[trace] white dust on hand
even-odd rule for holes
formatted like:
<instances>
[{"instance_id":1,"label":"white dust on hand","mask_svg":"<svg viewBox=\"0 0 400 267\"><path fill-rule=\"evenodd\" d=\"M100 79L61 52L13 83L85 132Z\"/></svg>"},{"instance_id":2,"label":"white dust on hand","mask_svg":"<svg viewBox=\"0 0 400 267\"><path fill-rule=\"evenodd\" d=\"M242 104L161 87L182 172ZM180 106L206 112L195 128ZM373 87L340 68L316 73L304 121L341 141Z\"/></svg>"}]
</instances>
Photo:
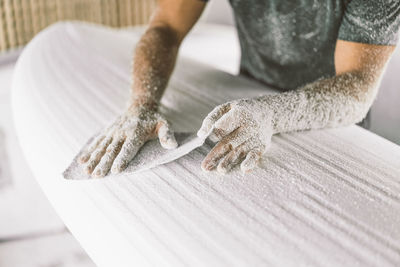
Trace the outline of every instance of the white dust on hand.
<instances>
[{"instance_id":1,"label":"white dust on hand","mask_svg":"<svg viewBox=\"0 0 400 267\"><path fill-rule=\"evenodd\" d=\"M111 170L112 173L118 173L125 169L144 143L149 140L155 138L157 133L161 144L163 148L171 149L177 147L177 143L168 123L160 113L146 109L129 109L121 116L109 127L104 130L99 136L94 139L82 155L79 160L84 166L86 172L96 177L104 177Z\"/></svg>"},{"instance_id":2,"label":"white dust on hand","mask_svg":"<svg viewBox=\"0 0 400 267\"><path fill-rule=\"evenodd\" d=\"M178 132L176 135L176 140L180 147L173 149L166 149L160 145L159 141L155 140L151 140L145 143L139 150L133 159L128 164L126 168L120 172L108 176L114 178L127 175L131 176L144 171L151 169L155 167L175 160L189 153L195 149L203 145L205 141L205 138L199 138L195 133L186 133ZM78 160L87 152L85 148L89 147L91 143L95 142L96 137L92 137L87 143L84 148L74 159L67 169L63 173L64 178L70 180L81 180L97 178L103 178L103 176L94 176L88 173L84 170Z\"/></svg>"},{"instance_id":3,"label":"white dust on hand","mask_svg":"<svg viewBox=\"0 0 400 267\"><path fill-rule=\"evenodd\" d=\"M261 156L267 151L273 134L303 130L347 126L360 121L365 117L376 95L378 79L373 75L356 72L349 72L329 79L317 81L297 90L273 95L260 96L256 98L235 100L216 107L204 120L201 128L198 132L198 136L203 137L204 133L213 128L212 140L220 141L208 155L202 164L203 170L209 171L215 168L221 173L225 173L240 163L242 172L247 172L256 167Z\"/></svg>"},{"instance_id":4,"label":"white dust on hand","mask_svg":"<svg viewBox=\"0 0 400 267\"><path fill-rule=\"evenodd\" d=\"M92 143L80 158L80 162L85 165L85 171L90 174L96 177L103 177L111 170L112 173L118 173L125 169L145 142L156 137L157 135L163 148L170 149L178 147L175 139L174 134L169 123L158 110L159 102L167 84L175 63L175 56L177 52L176 41L172 38L170 33L163 28L157 27L153 27L148 29L136 46L134 55L132 58L132 88L131 97L128 102L126 111L109 127L102 132ZM175 50L175 54L170 52Z\"/></svg>"},{"instance_id":5,"label":"white dust on hand","mask_svg":"<svg viewBox=\"0 0 400 267\"><path fill-rule=\"evenodd\" d=\"M269 145L272 134L270 125L271 123L271 113L261 102L256 99L239 99L216 107L204 120L202 126L198 132L198 137L204 137L206 133L213 129L212 140L219 140L224 137L218 145L210 152L211 158L207 157L203 162L202 166L203 170L209 171L216 167L219 172L226 173L234 166L241 163L241 171L246 172L254 168L261 156Z\"/></svg>"}]
</instances>

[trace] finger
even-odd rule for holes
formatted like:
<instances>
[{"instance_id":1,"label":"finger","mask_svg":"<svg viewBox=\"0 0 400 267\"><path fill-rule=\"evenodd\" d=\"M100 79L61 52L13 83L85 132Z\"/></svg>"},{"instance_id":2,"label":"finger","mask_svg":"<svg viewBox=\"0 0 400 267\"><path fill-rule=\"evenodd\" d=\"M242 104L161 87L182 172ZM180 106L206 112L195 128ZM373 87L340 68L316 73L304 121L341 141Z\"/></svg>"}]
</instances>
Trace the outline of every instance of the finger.
<instances>
[{"instance_id":1,"label":"finger","mask_svg":"<svg viewBox=\"0 0 400 267\"><path fill-rule=\"evenodd\" d=\"M79 162L82 164L87 162L90 158L90 157L93 152L105 138L105 135L101 134L100 134L93 139L95 140L92 140L83 153L79 158Z\"/></svg>"},{"instance_id":2,"label":"finger","mask_svg":"<svg viewBox=\"0 0 400 267\"><path fill-rule=\"evenodd\" d=\"M213 133L214 133L216 137L220 139L229 134L239 127L240 125L240 121L236 109L231 109L230 111L226 113L215 123Z\"/></svg>"},{"instance_id":3,"label":"finger","mask_svg":"<svg viewBox=\"0 0 400 267\"><path fill-rule=\"evenodd\" d=\"M144 143L145 142L144 138L136 137L132 137L128 139L127 139L123 145L120 152L114 161L112 165L111 172L115 174L115 173L119 173L125 169L128 165L130 161L134 158L138 151Z\"/></svg>"},{"instance_id":4,"label":"finger","mask_svg":"<svg viewBox=\"0 0 400 267\"><path fill-rule=\"evenodd\" d=\"M93 152L90 157L85 167L85 171L89 174L91 174L92 173L94 169L100 161L102 157L106 151L106 149L108 146L112 141L112 137L105 137L98 146Z\"/></svg>"},{"instance_id":5,"label":"finger","mask_svg":"<svg viewBox=\"0 0 400 267\"><path fill-rule=\"evenodd\" d=\"M116 123L117 124L120 124L122 119L124 119L120 116L116 119L117 123L115 122L111 124L102 131L101 134L97 135L90 143L80 157L79 156L78 162L82 164L87 162L90 158L93 152L100 144L105 138L107 136L111 136Z\"/></svg>"},{"instance_id":6,"label":"finger","mask_svg":"<svg viewBox=\"0 0 400 267\"><path fill-rule=\"evenodd\" d=\"M258 164L261 157L261 153L259 150L255 149L252 149L247 155L245 159L241 164L241 166L240 166L243 173L246 173L254 169Z\"/></svg>"},{"instance_id":7,"label":"finger","mask_svg":"<svg viewBox=\"0 0 400 267\"><path fill-rule=\"evenodd\" d=\"M201 164L202 169L205 171L210 171L216 167L220 159L229 152L232 148L230 144L221 144L221 142L220 142L212 149L206 157Z\"/></svg>"},{"instance_id":8,"label":"finger","mask_svg":"<svg viewBox=\"0 0 400 267\"><path fill-rule=\"evenodd\" d=\"M219 163L217 167L217 171L220 173L224 174L228 172L235 166L241 163L245 157L249 147L247 143L243 143L234 149L225 156Z\"/></svg>"},{"instance_id":9,"label":"finger","mask_svg":"<svg viewBox=\"0 0 400 267\"><path fill-rule=\"evenodd\" d=\"M219 141L220 141L220 139L215 133L211 133L208 138L213 142L215 143Z\"/></svg>"},{"instance_id":10,"label":"finger","mask_svg":"<svg viewBox=\"0 0 400 267\"><path fill-rule=\"evenodd\" d=\"M202 125L198 132L197 133L198 137L206 137L207 135L211 130L215 122L222 116L227 112L228 112L230 108L230 104L226 103L218 106L211 111L206 117L203 121Z\"/></svg>"},{"instance_id":11,"label":"finger","mask_svg":"<svg viewBox=\"0 0 400 267\"><path fill-rule=\"evenodd\" d=\"M224 130L220 129L214 128L209 136L209 139L213 142L217 142L221 140L222 138L223 137L227 135L228 133L227 134Z\"/></svg>"},{"instance_id":12,"label":"finger","mask_svg":"<svg viewBox=\"0 0 400 267\"><path fill-rule=\"evenodd\" d=\"M203 170L208 171L209 171L215 168L220 160L222 158L233 149L242 143L247 137L245 132L240 129L238 129L233 132L224 138L211 150L203 161L201 166Z\"/></svg>"},{"instance_id":13,"label":"finger","mask_svg":"<svg viewBox=\"0 0 400 267\"><path fill-rule=\"evenodd\" d=\"M120 138L116 139L107 147L106 152L102 158L101 159L99 163L94 170L92 174L95 177L104 177L109 171L115 159L120 151L125 140L125 138Z\"/></svg>"},{"instance_id":14,"label":"finger","mask_svg":"<svg viewBox=\"0 0 400 267\"><path fill-rule=\"evenodd\" d=\"M160 143L163 148L168 149L172 149L177 147L179 145L178 144L175 138L174 133L171 128L169 124L166 120L163 120L159 122L159 126L157 132Z\"/></svg>"}]
</instances>

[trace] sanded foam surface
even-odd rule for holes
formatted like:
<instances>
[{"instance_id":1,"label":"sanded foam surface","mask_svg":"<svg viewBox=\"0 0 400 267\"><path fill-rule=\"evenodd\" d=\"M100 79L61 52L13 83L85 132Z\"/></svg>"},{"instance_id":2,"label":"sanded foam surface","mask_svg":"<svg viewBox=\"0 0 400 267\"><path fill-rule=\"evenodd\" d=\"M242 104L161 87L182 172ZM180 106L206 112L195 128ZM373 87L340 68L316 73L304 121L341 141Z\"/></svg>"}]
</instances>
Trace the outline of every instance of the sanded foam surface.
<instances>
[{"instance_id":1,"label":"sanded foam surface","mask_svg":"<svg viewBox=\"0 0 400 267\"><path fill-rule=\"evenodd\" d=\"M55 25L38 35L27 47L21 56L16 68L13 89L13 106L18 136L26 157L40 185L63 220L98 266L399 266L400 260L400 147L357 126L277 135L272 138L272 145L262 163L262 168L244 176L239 172L225 176L201 172L200 163L211 147L204 146L177 160L131 177L91 181L70 181L62 178L62 173L90 136L112 121L123 109L128 96L131 52L137 39L125 31L117 31L86 24L66 23ZM173 124L176 131L195 132L208 112L216 105L231 99L275 92L254 82L216 70L181 57L162 102L162 110Z\"/></svg>"},{"instance_id":2,"label":"sanded foam surface","mask_svg":"<svg viewBox=\"0 0 400 267\"><path fill-rule=\"evenodd\" d=\"M204 144L206 138L201 138L197 137L196 133L184 133L178 132L174 134L179 147L173 149L165 149L162 147L157 139L150 140L143 145L133 159L121 173L115 174L110 172L103 178L110 179L117 179L122 176L133 177L137 174L151 169L163 164L171 162L187 154ZM89 139L87 143L82 148L65 171L63 173L63 178L71 180L97 179L86 172L83 165L79 163L79 158L86 150L97 134Z\"/></svg>"}]
</instances>

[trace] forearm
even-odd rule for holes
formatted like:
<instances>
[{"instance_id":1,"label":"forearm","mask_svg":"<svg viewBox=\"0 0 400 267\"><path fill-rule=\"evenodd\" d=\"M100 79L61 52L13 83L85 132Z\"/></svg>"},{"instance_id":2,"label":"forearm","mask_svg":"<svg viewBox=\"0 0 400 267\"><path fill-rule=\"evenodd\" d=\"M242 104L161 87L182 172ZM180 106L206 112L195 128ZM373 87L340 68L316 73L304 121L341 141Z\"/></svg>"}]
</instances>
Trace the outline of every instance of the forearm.
<instances>
[{"instance_id":1,"label":"forearm","mask_svg":"<svg viewBox=\"0 0 400 267\"><path fill-rule=\"evenodd\" d=\"M349 72L328 79L320 80L293 91L283 93L270 96L260 97L267 103L266 107L272 112L271 116L272 120L273 133L277 133L320 128L346 126L360 121L364 118L372 104L377 92L378 76L371 73L361 72Z\"/></svg>"},{"instance_id":2,"label":"forearm","mask_svg":"<svg viewBox=\"0 0 400 267\"><path fill-rule=\"evenodd\" d=\"M170 76L173 70L178 50L179 44L173 31L166 27L153 27L148 29L137 45L134 53L133 66L133 78L130 105L137 106L146 106L152 109L157 108L158 104L167 85Z\"/></svg>"},{"instance_id":3,"label":"forearm","mask_svg":"<svg viewBox=\"0 0 400 267\"><path fill-rule=\"evenodd\" d=\"M338 40L335 52L335 70L337 74L335 77L316 81L296 90L278 94L234 100L220 105L208 114L197 134L200 138L204 138L210 135L210 139L219 142L208 154L202 163L202 168L208 171L216 168L220 173L225 173L239 163L242 171L246 172L254 168L271 143L273 134L285 132L332 127L346 126L360 121L364 118L372 104L377 93L380 78L394 48L393 46L372 45Z\"/></svg>"}]
</instances>

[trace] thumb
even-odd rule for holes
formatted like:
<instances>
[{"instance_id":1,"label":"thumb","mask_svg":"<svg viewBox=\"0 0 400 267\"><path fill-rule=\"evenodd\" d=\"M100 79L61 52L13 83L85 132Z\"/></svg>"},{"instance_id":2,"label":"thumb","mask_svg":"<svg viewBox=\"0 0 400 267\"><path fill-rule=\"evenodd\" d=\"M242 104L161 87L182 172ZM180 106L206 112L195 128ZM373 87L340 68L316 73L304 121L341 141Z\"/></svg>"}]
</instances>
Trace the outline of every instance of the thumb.
<instances>
[{"instance_id":1,"label":"thumb","mask_svg":"<svg viewBox=\"0 0 400 267\"><path fill-rule=\"evenodd\" d=\"M163 119L159 121L158 126L157 132L160 143L163 148L168 149L172 149L177 147L178 145L174 135L174 133L170 126L170 124L165 120Z\"/></svg>"}]
</instances>

